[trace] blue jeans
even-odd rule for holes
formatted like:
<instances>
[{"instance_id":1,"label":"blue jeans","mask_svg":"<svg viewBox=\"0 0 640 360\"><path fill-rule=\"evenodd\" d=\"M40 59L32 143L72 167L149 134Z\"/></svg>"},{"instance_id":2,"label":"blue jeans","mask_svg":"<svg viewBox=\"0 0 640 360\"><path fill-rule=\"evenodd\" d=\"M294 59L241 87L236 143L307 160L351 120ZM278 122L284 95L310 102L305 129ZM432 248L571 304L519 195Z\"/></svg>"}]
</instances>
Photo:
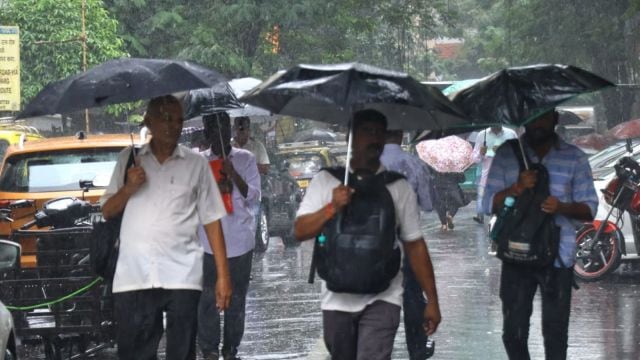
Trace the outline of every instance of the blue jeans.
<instances>
[{"instance_id":1,"label":"blue jeans","mask_svg":"<svg viewBox=\"0 0 640 360\"><path fill-rule=\"evenodd\" d=\"M233 291L229 308L224 311L224 324L222 354L224 358L232 358L236 355L244 333L246 296L247 294L251 270L253 250L245 254L228 259L229 269ZM218 354L221 337L221 316L216 307L215 285L217 278L217 273L213 256L205 253L203 267L203 290L198 307L198 344L203 354Z\"/></svg>"},{"instance_id":2,"label":"blue jeans","mask_svg":"<svg viewBox=\"0 0 640 360\"><path fill-rule=\"evenodd\" d=\"M411 268L407 257L405 256L403 267L404 283L403 303L405 332L407 348L410 360L423 360L427 358L427 352L426 345L428 338L423 328L424 318L424 312L427 302L422 289L415 276Z\"/></svg>"}]
</instances>

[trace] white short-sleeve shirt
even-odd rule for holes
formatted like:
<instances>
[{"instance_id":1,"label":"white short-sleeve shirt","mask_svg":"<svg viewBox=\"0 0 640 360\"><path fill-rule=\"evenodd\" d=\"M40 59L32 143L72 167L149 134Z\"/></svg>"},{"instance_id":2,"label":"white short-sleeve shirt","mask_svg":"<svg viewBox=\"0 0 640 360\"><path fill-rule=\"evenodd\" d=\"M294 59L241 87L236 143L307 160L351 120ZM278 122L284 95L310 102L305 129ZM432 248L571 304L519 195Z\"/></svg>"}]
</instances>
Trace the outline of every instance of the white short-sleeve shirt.
<instances>
[{"instance_id":1,"label":"white short-sleeve shirt","mask_svg":"<svg viewBox=\"0 0 640 360\"><path fill-rule=\"evenodd\" d=\"M202 272L203 250L197 235L198 224L208 224L223 217L226 213L217 185L205 158L178 144L171 156L160 165L147 143L139 150L138 157L141 165L145 171L147 181L128 201L124 210L121 230L119 255L113 282L113 292L122 292L155 288L198 290L202 290ZM125 166L131 150L126 148L119 156L111 181L101 200L102 205L123 186Z\"/></svg>"},{"instance_id":2,"label":"white short-sleeve shirt","mask_svg":"<svg viewBox=\"0 0 640 360\"><path fill-rule=\"evenodd\" d=\"M389 288L379 294L359 294L337 293L328 290L323 282L321 305L322 310L330 310L350 312L360 312L368 305L379 300L402 306L403 280L401 269L391 282ZM422 240L419 217L419 210L415 193L408 181L402 179L387 185L395 206L396 223L400 230L400 241L411 241ZM297 217L316 212L331 201L333 189L342 183L326 171L321 171L311 180L297 213ZM381 165L379 172L385 170Z\"/></svg>"}]
</instances>

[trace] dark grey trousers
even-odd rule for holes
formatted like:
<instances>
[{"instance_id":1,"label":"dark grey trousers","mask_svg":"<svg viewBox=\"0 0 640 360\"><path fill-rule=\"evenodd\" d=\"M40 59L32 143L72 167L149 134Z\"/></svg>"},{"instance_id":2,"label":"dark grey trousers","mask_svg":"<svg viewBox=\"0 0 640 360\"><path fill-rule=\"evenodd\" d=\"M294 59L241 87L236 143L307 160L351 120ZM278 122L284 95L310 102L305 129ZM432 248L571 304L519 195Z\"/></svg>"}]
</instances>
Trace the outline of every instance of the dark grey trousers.
<instances>
[{"instance_id":1,"label":"dark grey trousers","mask_svg":"<svg viewBox=\"0 0 640 360\"><path fill-rule=\"evenodd\" d=\"M390 360L393 347L394 339L400 322L400 306L381 301L376 301L366 307L363 311L354 313L338 311L323 311L324 340L332 360Z\"/></svg>"},{"instance_id":2,"label":"dark grey trousers","mask_svg":"<svg viewBox=\"0 0 640 360\"><path fill-rule=\"evenodd\" d=\"M233 291L230 306L224 312L224 322L222 354L224 358L232 358L236 355L244 333L246 296L248 289L251 270L253 250L246 254L228 259ZM204 355L219 353L219 347L221 340L221 317L216 305L215 285L217 278L217 273L212 255L205 253L203 265L203 290L198 307L198 345Z\"/></svg>"},{"instance_id":3,"label":"dark grey trousers","mask_svg":"<svg viewBox=\"0 0 640 360\"><path fill-rule=\"evenodd\" d=\"M149 289L145 290L114 293L115 313L115 318L117 322L117 332L116 337L119 360L157 360L158 345L163 334L163 312L166 312L166 360L196 360L195 341L197 325L197 313L196 309L200 296L201 291L185 290Z\"/></svg>"}]
</instances>

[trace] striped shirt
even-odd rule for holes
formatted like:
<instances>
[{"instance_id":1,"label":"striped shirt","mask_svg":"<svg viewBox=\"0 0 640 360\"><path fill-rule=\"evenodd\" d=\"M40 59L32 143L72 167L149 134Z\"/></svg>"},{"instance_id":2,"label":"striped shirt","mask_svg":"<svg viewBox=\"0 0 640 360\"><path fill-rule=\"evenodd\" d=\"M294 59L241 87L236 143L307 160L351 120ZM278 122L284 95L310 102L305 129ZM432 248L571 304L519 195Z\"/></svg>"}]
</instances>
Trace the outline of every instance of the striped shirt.
<instances>
[{"instance_id":1,"label":"striped shirt","mask_svg":"<svg viewBox=\"0 0 640 360\"><path fill-rule=\"evenodd\" d=\"M551 196L557 197L560 202L569 203L583 203L589 206L592 214L596 215L598 200L591 171L586 154L576 147L559 138L557 142L541 162L549 172L550 190ZM487 183L483 201L485 214L491 214L494 195L517 182L519 174L519 164L510 145L506 143L498 148L488 175ZM575 231L579 223L565 216L556 214L555 218L556 224L560 226L560 240L559 255L564 265L568 267L575 265L576 243ZM533 150L522 140L525 151L532 162L538 163L540 160ZM555 267L561 267L560 261L556 260Z\"/></svg>"}]
</instances>

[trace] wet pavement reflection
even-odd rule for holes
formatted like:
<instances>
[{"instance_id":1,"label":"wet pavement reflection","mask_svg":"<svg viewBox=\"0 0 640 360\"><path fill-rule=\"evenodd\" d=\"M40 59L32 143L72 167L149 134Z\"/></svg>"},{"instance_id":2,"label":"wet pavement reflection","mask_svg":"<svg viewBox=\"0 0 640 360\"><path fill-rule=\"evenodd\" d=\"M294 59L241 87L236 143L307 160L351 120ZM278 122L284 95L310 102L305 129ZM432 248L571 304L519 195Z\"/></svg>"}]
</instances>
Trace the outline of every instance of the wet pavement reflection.
<instances>
[{"instance_id":1,"label":"wet pavement reflection","mask_svg":"<svg viewBox=\"0 0 640 360\"><path fill-rule=\"evenodd\" d=\"M443 321L434 338L436 342L435 359L506 359L501 340L501 303L498 295L500 271L500 261L487 253L489 245L484 227L472 221L475 204L473 203L460 211L454 220L455 231L440 232L436 214L428 214L424 217L423 228L435 267ZM252 277L247 304L246 331L239 355L243 359L328 359L321 337L322 326L319 300L320 286L318 281L312 285L307 283L312 245L310 241L296 248L286 250L278 238L272 238L269 251L254 258ZM593 283L580 282L581 289L573 292L568 359L640 359L640 266L624 263L620 270L602 281ZM532 359L544 358L540 321L540 301L538 296L535 301L529 340ZM395 341L393 359L407 359L402 324ZM111 349L98 354L97 359L116 359L115 350Z\"/></svg>"}]
</instances>

